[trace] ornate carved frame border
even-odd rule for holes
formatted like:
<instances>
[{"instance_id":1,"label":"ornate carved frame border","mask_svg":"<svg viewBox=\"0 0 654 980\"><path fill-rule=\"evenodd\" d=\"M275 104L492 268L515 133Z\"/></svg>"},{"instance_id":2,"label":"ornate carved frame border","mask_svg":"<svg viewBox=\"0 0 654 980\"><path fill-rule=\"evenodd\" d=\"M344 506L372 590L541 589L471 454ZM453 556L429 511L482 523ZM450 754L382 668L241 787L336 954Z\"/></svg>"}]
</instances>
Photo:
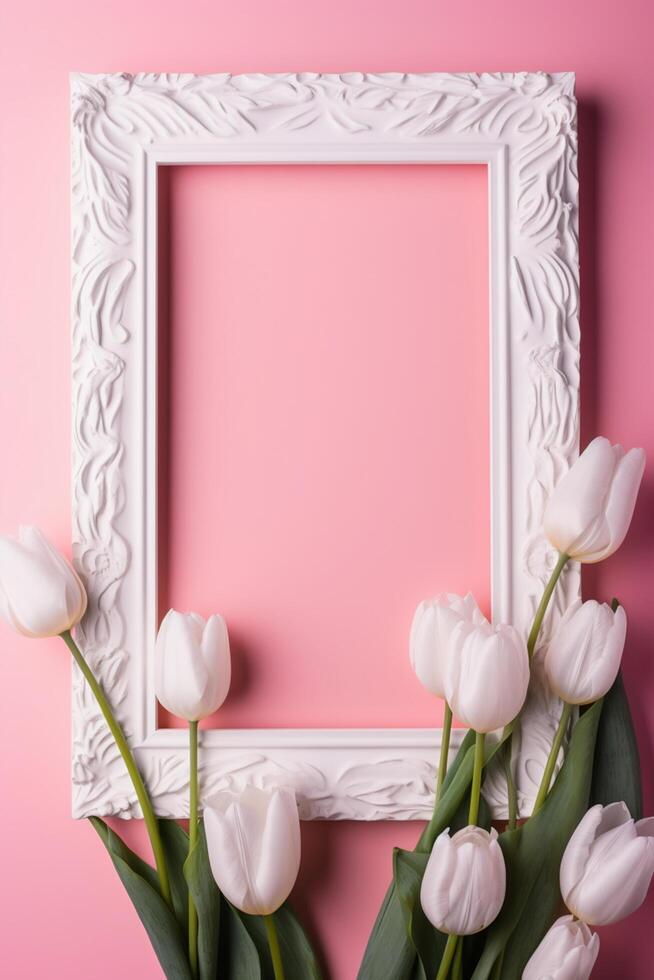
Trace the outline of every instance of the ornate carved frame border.
<instances>
[{"instance_id":1,"label":"ornate carved frame border","mask_svg":"<svg viewBox=\"0 0 654 980\"><path fill-rule=\"evenodd\" d=\"M199 163L484 163L488 166L490 214L492 541L493 610L495 618L527 626L552 558L538 530L545 495L578 452L578 286L576 109L573 74L303 74L273 75L72 75L74 557L91 599L81 631L83 644L129 735L160 815L183 816L186 807L187 767L184 730L157 730L153 677L156 600L156 286L157 174L159 165ZM282 780L296 786L304 818L405 819L424 817L430 809L439 731L419 729L209 731L202 734L202 791ZM94 814L140 815L120 759L82 678L74 676L73 810L77 817ZM538 726L515 762L522 805L530 803L548 739L540 739ZM536 681L531 702L542 735L555 724L555 710ZM498 816L503 812L500 780L487 788ZM560 596L569 601L579 587L572 571Z\"/></svg>"}]
</instances>

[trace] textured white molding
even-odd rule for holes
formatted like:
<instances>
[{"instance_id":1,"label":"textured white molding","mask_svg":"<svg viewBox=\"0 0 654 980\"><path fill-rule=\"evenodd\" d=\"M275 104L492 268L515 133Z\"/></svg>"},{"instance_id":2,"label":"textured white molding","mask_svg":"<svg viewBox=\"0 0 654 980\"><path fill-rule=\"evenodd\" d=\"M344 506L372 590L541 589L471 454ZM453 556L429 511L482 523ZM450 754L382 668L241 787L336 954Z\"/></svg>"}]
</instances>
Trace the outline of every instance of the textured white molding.
<instances>
[{"instance_id":1,"label":"textured white molding","mask_svg":"<svg viewBox=\"0 0 654 980\"><path fill-rule=\"evenodd\" d=\"M578 452L578 340L577 145L573 74L321 74L295 75L72 75L73 213L74 553L91 598L80 639L130 736L160 814L181 816L186 804L186 757L183 732L157 731L152 676L156 602L156 187L158 166L179 163L287 162L484 163L488 166L490 212L492 559L494 617L526 629L554 558L539 532L545 496ZM406 819L428 814L439 735L427 730L215 731L203 734L203 787L205 795L220 787L281 780L296 786L305 818ZM84 683L74 675L73 807L75 815L139 813L114 745ZM535 679L530 706L533 723L514 761L522 808L531 805L557 709ZM503 815L503 782L498 774L486 786L497 816ZM578 575L571 570L558 594L559 607L578 593Z\"/></svg>"}]
</instances>

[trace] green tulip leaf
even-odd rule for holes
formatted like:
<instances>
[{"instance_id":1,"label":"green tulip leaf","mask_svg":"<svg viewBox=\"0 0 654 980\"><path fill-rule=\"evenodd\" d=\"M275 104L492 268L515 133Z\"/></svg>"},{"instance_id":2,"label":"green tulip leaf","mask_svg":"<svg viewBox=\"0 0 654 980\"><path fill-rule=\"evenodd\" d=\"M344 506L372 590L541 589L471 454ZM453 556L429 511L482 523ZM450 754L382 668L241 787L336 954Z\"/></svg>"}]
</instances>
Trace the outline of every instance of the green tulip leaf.
<instances>
[{"instance_id":1,"label":"green tulip leaf","mask_svg":"<svg viewBox=\"0 0 654 980\"><path fill-rule=\"evenodd\" d=\"M220 938L218 951L219 965L217 976L220 980L263 980L264 975L262 970L259 950L245 925L239 912L223 896L221 901L220 920Z\"/></svg>"},{"instance_id":2,"label":"green tulip leaf","mask_svg":"<svg viewBox=\"0 0 654 980\"><path fill-rule=\"evenodd\" d=\"M389 980L423 980L422 969L418 960L415 948L408 935L404 915L394 880L387 891L367 944L362 963L357 976L357 980L374 980L383 976Z\"/></svg>"},{"instance_id":3,"label":"green tulip leaf","mask_svg":"<svg viewBox=\"0 0 654 980\"><path fill-rule=\"evenodd\" d=\"M544 861L534 881L524 913L505 950L502 968L502 978L507 977L521 978L524 967L541 940L557 917L567 911L562 904L559 883L559 862Z\"/></svg>"},{"instance_id":4,"label":"green tulip leaf","mask_svg":"<svg viewBox=\"0 0 654 980\"><path fill-rule=\"evenodd\" d=\"M359 970L357 980L378 980L382 975L389 980L421 980L422 967L418 960L415 947L407 931L405 914L394 880L387 891L367 944L362 963ZM431 820L421 835L416 848L417 853L428 854L437 835L455 814L469 784L472 773L472 762L474 754L474 733L468 732L448 770L443 786L443 794ZM454 781L469 756L469 776L452 787Z\"/></svg>"},{"instance_id":5,"label":"green tulip leaf","mask_svg":"<svg viewBox=\"0 0 654 980\"><path fill-rule=\"evenodd\" d=\"M404 904L400 899L395 879L388 889L369 938L357 980L378 980L383 977L387 980L420 980L423 967L418 959L415 946L407 930L407 914L408 892L404 897ZM467 808L466 800L472 777L475 734L469 731L464 738L455 758L448 769L440 800L419 840L414 853L428 855L438 834L447 829L465 825ZM497 742L489 744L484 763L490 763L510 733L505 733ZM420 881L414 882L412 899L410 903L414 908L419 902ZM490 814L483 804L479 814L489 827Z\"/></svg>"},{"instance_id":6,"label":"green tulip leaf","mask_svg":"<svg viewBox=\"0 0 654 980\"><path fill-rule=\"evenodd\" d=\"M471 782L474 762L474 747L475 737L474 732L468 732L450 769L444 782L442 794L433 814L416 847L416 852L431 852L436 837L446 829L455 827L459 820L464 827L467 823L467 819L462 819L462 809ZM512 725L495 741L487 743L484 756L485 768L493 760L513 730ZM489 820L488 811L480 810L482 817L486 814L485 820Z\"/></svg>"},{"instance_id":7,"label":"green tulip leaf","mask_svg":"<svg viewBox=\"0 0 654 980\"><path fill-rule=\"evenodd\" d=\"M277 931L285 977L285 980L321 980L322 974L317 958L307 937L288 900L273 916ZM263 917L238 913L243 923L259 952L263 980L274 980L274 975Z\"/></svg>"},{"instance_id":8,"label":"green tulip leaf","mask_svg":"<svg viewBox=\"0 0 654 980\"><path fill-rule=\"evenodd\" d=\"M595 746L603 701L599 701L583 714L574 728L565 761L541 810L521 827L500 835L499 841L504 854L507 874L506 900L500 914L487 931L484 948L471 980L488 980L492 975L496 959L504 952L501 980L520 980L525 964L555 918L560 908L559 867L566 844L588 808Z\"/></svg>"},{"instance_id":9,"label":"green tulip leaf","mask_svg":"<svg viewBox=\"0 0 654 980\"><path fill-rule=\"evenodd\" d=\"M90 821L103 843L149 937L163 971L168 980L193 980L187 956L185 940L180 932L175 916L159 892L157 876L153 869L131 851L103 820L91 816Z\"/></svg>"},{"instance_id":10,"label":"green tulip leaf","mask_svg":"<svg viewBox=\"0 0 654 980\"><path fill-rule=\"evenodd\" d=\"M412 852L394 848L394 883L403 913L406 933L417 953L422 972L419 974L423 980L433 980L437 973L448 937L435 929L424 914L420 901L420 890L423 876L429 857L428 853Z\"/></svg>"},{"instance_id":11,"label":"green tulip leaf","mask_svg":"<svg viewBox=\"0 0 654 980\"><path fill-rule=\"evenodd\" d=\"M100 837L107 850L112 854L107 842L111 840L116 850L136 873L145 879L155 890L159 891L159 880L157 872L153 867L142 859L125 844L120 837L114 833L104 820L98 817L88 817L89 822Z\"/></svg>"},{"instance_id":12,"label":"green tulip leaf","mask_svg":"<svg viewBox=\"0 0 654 980\"><path fill-rule=\"evenodd\" d=\"M188 856L183 866L183 873L197 911L198 923L198 963L200 980L213 980L217 977L221 905L221 895L211 872L203 823L201 821L198 828L198 840L193 850Z\"/></svg>"},{"instance_id":13,"label":"green tulip leaf","mask_svg":"<svg viewBox=\"0 0 654 980\"><path fill-rule=\"evenodd\" d=\"M485 932L478 933L463 937L463 952L462 967L463 977L467 979L471 977L483 951L486 934Z\"/></svg>"},{"instance_id":14,"label":"green tulip leaf","mask_svg":"<svg viewBox=\"0 0 654 980\"><path fill-rule=\"evenodd\" d=\"M188 924L188 889L183 870L184 863L187 859L189 846L188 835L175 820L158 819L158 825L166 860L175 914L182 934L186 935Z\"/></svg>"},{"instance_id":15,"label":"green tulip leaf","mask_svg":"<svg viewBox=\"0 0 654 980\"><path fill-rule=\"evenodd\" d=\"M322 971L314 950L303 928L288 900L274 915L275 922L279 938L283 963L287 980L322 980Z\"/></svg>"},{"instance_id":16,"label":"green tulip leaf","mask_svg":"<svg viewBox=\"0 0 654 980\"><path fill-rule=\"evenodd\" d=\"M475 733L469 730L466 734L453 761L449 767L443 785L438 805L434 809L432 816L420 837L415 850L425 853L429 853L437 836L454 819L459 806L471 781L474 758Z\"/></svg>"},{"instance_id":17,"label":"green tulip leaf","mask_svg":"<svg viewBox=\"0 0 654 980\"><path fill-rule=\"evenodd\" d=\"M599 803L605 805L624 800L634 820L642 819L642 793L640 761L636 737L622 677L619 673L613 686L606 696L598 733L595 752L590 800L591 805Z\"/></svg>"},{"instance_id":18,"label":"green tulip leaf","mask_svg":"<svg viewBox=\"0 0 654 980\"><path fill-rule=\"evenodd\" d=\"M409 852L395 847L394 852L394 882L403 912L406 931L418 955L420 966L426 980L431 980L436 975L446 944L447 936L433 927L422 910L420 899L420 892L425 869L430 855L419 851ZM466 791L455 813L449 823L449 831L451 835L468 825L469 805L469 793ZM491 824L491 811L483 796L480 798L477 824L489 831Z\"/></svg>"}]
</instances>

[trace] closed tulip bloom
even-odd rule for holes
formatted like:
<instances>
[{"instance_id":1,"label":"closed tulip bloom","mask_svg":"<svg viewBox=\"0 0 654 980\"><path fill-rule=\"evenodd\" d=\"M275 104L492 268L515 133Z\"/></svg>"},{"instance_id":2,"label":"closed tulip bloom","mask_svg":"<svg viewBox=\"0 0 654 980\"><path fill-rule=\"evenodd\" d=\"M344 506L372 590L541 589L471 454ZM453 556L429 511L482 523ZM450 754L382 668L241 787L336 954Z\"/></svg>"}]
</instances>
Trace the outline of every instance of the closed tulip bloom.
<instances>
[{"instance_id":1,"label":"closed tulip bloom","mask_svg":"<svg viewBox=\"0 0 654 980\"><path fill-rule=\"evenodd\" d=\"M545 669L549 683L553 691L569 704L586 704L601 698L611 688L619 670L626 637L626 614L621 606L614 612L609 605L590 600L583 602L576 600L568 609L562 618L549 644L545 659Z\"/></svg>"},{"instance_id":2,"label":"closed tulip bloom","mask_svg":"<svg viewBox=\"0 0 654 980\"><path fill-rule=\"evenodd\" d=\"M180 613L170 609L161 624L156 643L155 689L158 700L170 712L189 721L197 721L210 715L220 707L228 693L231 677L230 649L226 624L221 616L213 615L206 621L196 613Z\"/></svg>"},{"instance_id":3,"label":"closed tulip bloom","mask_svg":"<svg viewBox=\"0 0 654 980\"><path fill-rule=\"evenodd\" d=\"M270 915L284 903L293 888L300 867L300 825L295 795L290 789L280 788L268 791L248 787L241 795L226 793L214 797L205 808L204 816L210 864L216 883L229 902L243 912L254 915Z\"/></svg>"},{"instance_id":4,"label":"closed tulip bloom","mask_svg":"<svg viewBox=\"0 0 654 980\"><path fill-rule=\"evenodd\" d=\"M599 936L591 931L585 923L575 920L571 914L560 918L553 924L529 960L522 974L522 980L588 980L599 952Z\"/></svg>"},{"instance_id":5,"label":"closed tulip bloom","mask_svg":"<svg viewBox=\"0 0 654 980\"><path fill-rule=\"evenodd\" d=\"M493 829L489 832L477 826L467 826L450 837L448 829L438 836L429 858L422 881L420 897L424 913L435 928L442 932L453 935L468 935L483 931L497 916L504 901L506 885L506 873L503 855L497 840L497 832Z\"/></svg>"},{"instance_id":6,"label":"closed tulip bloom","mask_svg":"<svg viewBox=\"0 0 654 980\"><path fill-rule=\"evenodd\" d=\"M546 506L543 524L546 536L557 550L581 562L590 563L598 562L615 552L624 539L631 521L645 465L645 452L641 449L632 449L626 453L620 445L612 446L606 438L598 437L592 441L555 488Z\"/></svg>"},{"instance_id":7,"label":"closed tulip bloom","mask_svg":"<svg viewBox=\"0 0 654 980\"><path fill-rule=\"evenodd\" d=\"M634 822L624 801L604 806L598 804L588 811L574 832L565 850L560 869L560 887L566 906L576 917L589 924L598 926L610 924L626 917L638 908L644 900L654 871L654 817Z\"/></svg>"},{"instance_id":8,"label":"closed tulip bloom","mask_svg":"<svg viewBox=\"0 0 654 980\"><path fill-rule=\"evenodd\" d=\"M441 593L434 598L421 601L413 617L410 635L410 660L416 675L425 688L438 697L444 697L444 667L450 635L456 625L462 621L477 624L486 621L472 594L468 593L465 597L450 593Z\"/></svg>"},{"instance_id":9,"label":"closed tulip bloom","mask_svg":"<svg viewBox=\"0 0 654 980\"><path fill-rule=\"evenodd\" d=\"M486 733L502 727L512 721L521 709L526 696L530 676L529 661L525 642L513 627L505 625L493 626L488 621L476 626L461 622L451 633L445 672L445 697L455 716L477 732Z\"/></svg>"},{"instance_id":10,"label":"closed tulip bloom","mask_svg":"<svg viewBox=\"0 0 654 980\"><path fill-rule=\"evenodd\" d=\"M71 566L36 527L24 526L19 529L18 538L0 536L0 614L12 628L22 635L35 638L55 636L72 629L81 619L86 611L87 597L81 581Z\"/></svg>"}]
</instances>

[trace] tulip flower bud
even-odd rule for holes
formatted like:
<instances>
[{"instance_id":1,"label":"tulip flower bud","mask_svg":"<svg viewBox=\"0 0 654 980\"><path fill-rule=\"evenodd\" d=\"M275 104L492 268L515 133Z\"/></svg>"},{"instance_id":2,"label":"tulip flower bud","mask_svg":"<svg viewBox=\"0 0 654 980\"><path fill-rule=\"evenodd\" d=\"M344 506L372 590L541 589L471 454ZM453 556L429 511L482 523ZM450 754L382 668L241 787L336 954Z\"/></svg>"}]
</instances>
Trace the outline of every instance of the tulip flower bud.
<instances>
[{"instance_id":1,"label":"tulip flower bud","mask_svg":"<svg viewBox=\"0 0 654 980\"><path fill-rule=\"evenodd\" d=\"M492 626L488 621L476 626L460 622L451 633L445 672L445 697L455 716L477 732L486 733L502 727L514 719L524 704L530 677L529 660L525 642L513 627L505 625Z\"/></svg>"},{"instance_id":2,"label":"tulip flower bud","mask_svg":"<svg viewBox=\"0 0 654 980\"><path fill-rule=\"evenodd\" d=\"M506 873L503 855L497 840L497 832L493 829L489 832L477 826L467 826L450 837L448 829L439 835L432 849L422 881L420 897L424 913L435 928L442 932L454 935L468 935L482 931L496 918L504 902L506 883Z\"/></svg>"},{"instance_id":3,"label":"tulip flower bud","mask_svg":"<svg viewBox=\"0 0 654 980\"><path fill-rule=\"evenodd\" d=\"M599 936L591 931L585 923L575 920L571 914L556 920L532 955L522 974L522 980L588 980L599 952Z\"/></svg>"},{"instance_id":4,"label":"tulip flower bud","mask_svg":"<svg viewBox=\"0 0 654 980\"><path fill-rule=\"evenodd\" d=\"M644 900L654 871L654 817L634 822L624 801L604 806L597 804L585 814L569 841L560 866L560 887L566 906L576 917L589 924L598 926L610 924L626 917L638 908Z\"/></svg>"},{"instance_id":5,"label":"tulip flower bud","mask_svg":"<svg viewBox=\"0 0 654 980\"><path fill-rule=\"evenodd\" d=\"M485 621L471 592L464 597L449 593L441 593L434 598L422 601L417 608L413 618L410 636L410 658L414 671L425 688L438 697L444 697L444 667L450 634L456 625L462 621L477 625Z\"/></svg>"},{"instance_id":6,"label":"tulip flower bud","mask_svg":"<svg viewBox=\"0 0 654 980\"><path fill-rule=\"evenodd\" d=\"M612 446L607 439L599 437L592 441L555 488L546 506L543 522L545 535L557 550L581 562L595 563L611 555L620 545L625 537L630 524L645 465L645 452L641 449L632 449L626 453L620 445Z\"/></svg>"},{"instance_id":7,"label":"tulip flower bud","mask_svg":"<svg viewBox=\"0 0 654 980\"><path fill-rule=\"evenodd\" d=\"M171 609L162 621L156 641L156 658L155 689L158 700L170 712L189 721L197 721L210 715L220 707L228 693L231 677L230 649L226 624L220 615L213 615L206 621L195 613L182 614Z\"/></svg>"},{"instance_id":8,"label":"tulip flower bud","mask_svg":"<svg viewBox=\"0 0 654 980\"><path fill-rule=\"evenodd\" d=\"M291 892L299 870L301 849L299 817L294 793L290 789L280 788L268 791L248 787L241 795L229 793L217 794L203 810L210 863L215 882L231 904L250 915L269 915L279 908Z\"/></svg>"},{"instance_id":9,"label":"tulip flower bud","mask_svg":"<svg viewBox=\"0 0 654 980\"><path fill-rule=\"evenodd\" d=\"M18 539L0 536L0 614L13 629L25 636L36 638L55 636L71 629L80 621L86 611L87 597L81 581L71 566L36 527L22 526L19 530Z\"/></svg>"},{"instance_id":10,"label":"tulip flower bud","mask_svg":"<svg viewBox=\"0 0 654 980\"><path fill-rule=\"evenodd\" d=\"M609 605L590 600L583 602L576 600L568 609L562 618L549 644L545 659L545 670L550 687L563 700L571 704L586 704L601 698L612 686L619 669L626 637L626 614L621 606L614 612Z\"/></svg>"}]
</instances>

